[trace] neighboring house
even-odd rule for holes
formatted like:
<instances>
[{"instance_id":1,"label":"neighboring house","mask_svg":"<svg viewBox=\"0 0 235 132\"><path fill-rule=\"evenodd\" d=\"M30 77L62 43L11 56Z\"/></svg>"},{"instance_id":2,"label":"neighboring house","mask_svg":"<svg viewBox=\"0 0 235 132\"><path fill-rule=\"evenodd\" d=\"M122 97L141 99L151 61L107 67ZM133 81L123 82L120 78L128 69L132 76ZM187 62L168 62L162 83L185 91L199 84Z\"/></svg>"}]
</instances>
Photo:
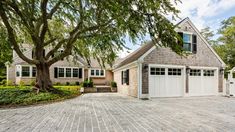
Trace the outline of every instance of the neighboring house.
<instances>
[{"instance_id":1,"label":"neighboring house","mask_svg":"<svg viewBox=\"0 0 235 132\"><path fill-rule=\"evenodd\" d=\"M107 66L105 69L101 68L101 67L98 62L93 59L92 58L92 62L89 66L86 61L80 57L76 57L76 61L74 61L72 56L67 57L69 58L65 58L57 62L50 67L50 77L53 83L56 84L56 83L65 84L69 81L70 84L78 82L80 83L89 78L93 80L95 86L96 85L109 85L109 84L113 79L113 74L110 67ZM24 84L30 84L34 79L35 81L36 73L36 68L34 65L30 65L24 61L17 55L15 51L13 51L13 63L8 65L7 66L7 80L9 80L16 84L20 84L20 82L24 82ZM32 46L25 44L21 47L23 52L27 57L31 58L33 57ZM45 53L49 52L50 48L46 48ZM63 52L62 48L57 52Z\"/></svg>"},{"instance_id":2,"label":"neighboring house","mask_svg":"<svg viewBox=\"0 0 235 132\"><path fill-rule=\"evenodd\" d=\"M192 22L187 18L176 24L179 26L175 29L182 37L184 42L183 47L189 54L186 58L178 55L169 48L161 47L157 47L151 42L145 44L135 51L129 55L122 61L118 64L115 65L114 71L114 79L117 83L118 88L118 92L124 94L140 98L163 97L197 96L212 95L217 95L223 90L223 86L224 72L225 64L208 43L202 36Z\"/></svg>"}]
</instances>

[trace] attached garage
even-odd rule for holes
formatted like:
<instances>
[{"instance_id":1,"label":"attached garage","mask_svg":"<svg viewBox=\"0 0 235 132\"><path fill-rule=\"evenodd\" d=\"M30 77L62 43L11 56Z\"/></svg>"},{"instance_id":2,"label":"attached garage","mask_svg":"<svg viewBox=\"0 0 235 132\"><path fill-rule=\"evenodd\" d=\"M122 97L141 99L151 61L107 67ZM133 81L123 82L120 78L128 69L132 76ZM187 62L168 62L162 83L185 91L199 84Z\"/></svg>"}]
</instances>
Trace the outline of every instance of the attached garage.
<instances>
[{"instance_id":1,"label":"attached garage","mask_svg":"<svg viewBox=\"0 0 235 132\"><path fill-rule=\"evenodd\" d=\"M150 97L179 97L184 95L184 78L185 68L183 67L172 67L154 66L150 66L149 71L149 91Z\"/></svg>"},{"instance_id":2,"label":"attached garage","mask_svg":"<svg viewBox=\"0 0 235 132\"><path fill-rule=\"evenodd\" d=\"M188 83L188 90L189 96L197 96L212 95L216 95L218 92L218 69L216 68L210 68L202 69L196 68L192 68L189 70Z\"/></svg>"},{"instance_id":3,"label":"attached garage","mask_svg":"<svg viewBox=\"0 0 235 132\"><path fill-rule=\"evenodd\" d=\"M171 97L192 96L198 96L213 95L217 95L218 91L218 70L217 68L213 68L207 67L208 68L196 67L186 68L186 66L172 66L150 65L149 70L149 96L152 97Z\"/></svg>"}]
</instances>

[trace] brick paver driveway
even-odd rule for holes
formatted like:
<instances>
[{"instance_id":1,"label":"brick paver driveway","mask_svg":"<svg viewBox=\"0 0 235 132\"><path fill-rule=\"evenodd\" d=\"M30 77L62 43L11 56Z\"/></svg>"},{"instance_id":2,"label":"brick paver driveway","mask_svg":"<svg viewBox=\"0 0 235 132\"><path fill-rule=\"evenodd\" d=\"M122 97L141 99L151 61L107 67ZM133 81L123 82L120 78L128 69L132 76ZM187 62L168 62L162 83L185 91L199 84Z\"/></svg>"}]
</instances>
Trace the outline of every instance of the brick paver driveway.
<instances>
[{"instance_id":1,"label":"brick paver driveway","mask_svg":"<svg viewBox=\"0 0 235 132\"><path fill-rule=\"evenodd\" d=\"M16 131L40 131L44 132L48 131L52 132L57 131L63 131L67 132L72 131L82 132L84 131L88 132L95 131L114 131L118 132L125 131L141 132L148 131L235 131L235 98L215 97L205 97L171 98L160 98L149 100L140 100L130 97L109 93L99 93L97 94L86 94L74 99L63 102L46 105L14 109L0 110L0 131L4 132L9 131L15 132Z\"/></svg>"}]
</instances>

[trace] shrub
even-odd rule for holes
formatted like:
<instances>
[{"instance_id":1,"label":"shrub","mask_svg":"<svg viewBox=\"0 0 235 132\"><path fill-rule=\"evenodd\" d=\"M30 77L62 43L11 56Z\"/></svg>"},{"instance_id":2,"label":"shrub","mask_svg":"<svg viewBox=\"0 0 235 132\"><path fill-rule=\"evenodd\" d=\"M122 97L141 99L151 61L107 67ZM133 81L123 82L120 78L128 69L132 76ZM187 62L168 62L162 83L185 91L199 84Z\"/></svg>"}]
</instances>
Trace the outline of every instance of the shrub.
<instances>
[{"instance_id":1,"label":"shrub","mask_svg":"<svg viewBox=\"0 0 235 132\"><path fill-rule=\"evenodd\" d=\"M60 82L56 82L56 83L54 84L58 86L62 84Z\"/></svg>"},{"instance_id":2,"label":"shrub","mask_svg":"<svg viewBox=\"0 0 235 132\"><path fill-rule=\"evenodd\" d=\"M3 79L0 83L2 85L6 85L7 84L7 80L5 79Z\"/></svg>"},{"instance_id":3,"label":"shrub","mask_svg":"<svg viewBox=\"0 0 235 132\"><path fill-rule=\"evenodd\" d=\"M10 80L8 80L7 83L8 86L13 86L13 82Z\"/></svg>"},{"instance_id":4,"label":"shrub","mask_svg":"<svg viewBox=\"0 0 235 132\"><path fill-rule=\"evenodd\" d=\"M31 86L35 86L36 82L35 80L31 80L30 84Z\"/></svg>"},{"instance_id":5,"label":"shrub","mask_svg":"<svg viewBox=\"0 0 235 132\"><path fill-rule=\"evenodd\" d=\"M113 81L111 83L111 87L117 87L117 83Z\"/></svg>"},{"instance_id":6,"label":"shrub","mask_svg":"<svg viewBox=\"0 0 235 132\"><path fill-rule=\"evenodd\" d=\"M70 86L70 82L66 82L67 87L69 84Z\"/></svg>"},{"instance_id":7,"label":"shrub","mask_svg":"<svg viewBox=\"0 0 235 132\"><path fill-rule=\"evenodd\" d=\"M79 82L75 82L75 85L80 85L80 83Z\"/></svg>"},{"instance_id":8,"label":"shrub","mask_svg":"<svg viewBox=\"0 0 235 132\"><path fill-rule=\"evenodd\" d=\"M20 86L24 86L25 85L24 81L20 81L19 84Z\"/></svg>"},{"instance_id":9,"label":"shrub","mask_svg":"<svg viewBox=\"0 0 235 132\"><path fill-rule=\"evenodd\" d=\"M83 87L93 87L93 85L94 85L92 80L88 80L86 79L82 84Z\"/></svg>"}]
</instances>

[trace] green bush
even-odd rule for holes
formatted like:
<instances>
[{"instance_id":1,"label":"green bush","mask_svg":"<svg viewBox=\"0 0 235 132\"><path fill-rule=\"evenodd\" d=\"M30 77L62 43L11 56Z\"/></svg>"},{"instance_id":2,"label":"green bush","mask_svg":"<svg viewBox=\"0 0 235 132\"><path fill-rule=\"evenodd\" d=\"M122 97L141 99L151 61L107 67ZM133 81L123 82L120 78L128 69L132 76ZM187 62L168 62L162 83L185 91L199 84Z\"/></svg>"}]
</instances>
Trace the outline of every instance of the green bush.
<instances>
[{"instance_id":1,"label":"green bush","mask_svg":"<svg viewBox=\"0 0 235 132\"><path fill-rule=\"evenodd\" d=\"M53 85L60 86L62 84L59 82L57 82Z\"/></svg>"},{"instance_id":2,"label":"green bush","mask_svg":"<svg viewBox=\"0 0 235 132\"><path fill-rule=\"evenodd\" d=\"M24 80L23 82L22 79L19 83L20 87L25 86Z\"/></svg>"},{"instance_id":3,"label":"green bush","mask_svg":"<svg viewBox=\"0 0 235 132\"><path fill-rule=\"evenodd\" d=\"M31 86L35 86L36 82L35 80L31 80L30 84Z\"/></svg>"},{"instance_id":4,"label":"green bush","mask_svg":"<svg viewBox=\"0 0 235 132\"><path fill-rule=\"evenodd\" d=\"M82 84L82 85L84 88L89 87L93 87L94 85L92 79L88 80L87 78Z\"/></svg>"},{"instance_id":5,"label":"green bush","mask_svg":"<svg viewBox=\"0 0 235 132\"><path fill-rule=\"evenodd\" d=\"M70 84L70 82L66 82L66 85L69 86Z\"/></svg>"},{"instance_id":6,"label":"green bush","mask_svg":"<svg viewBox=\"0 0 235 132\"><path fill-rule=\"evenodd\" d=\"M111 87L117 87L117 83L113 81L111 83Z\"/></svg>"},{"instance_id":7,"label":"green bush","mask_svg":"<svg viewBox=\"0 0 235 132\"><path fill-rule=\"evenodd\" d=\"M8 86L13 86L13 82L10 80L8 80L7 83Z\"/></svg>"},{"instance_id":8,"label":"green bush","mask_svg":"<svg viewBox=\"0 0 235 132\"><path fill-rule=\"evenodd\" d=\"M77 85L77 86L81 84L77 81L76 83L75 81L75 85Z\"/></svg>"},{"instance_id":9,"label":"green bush","mask_svg":"<svg viewBox=\"0 0 235 132\"><path fill-rule=\"evenodd\" d=\"M4 87L7 83L7 80L5 79L3 79L0 83L0 85L4 85Z\"/></svg>"}]
</instances>

